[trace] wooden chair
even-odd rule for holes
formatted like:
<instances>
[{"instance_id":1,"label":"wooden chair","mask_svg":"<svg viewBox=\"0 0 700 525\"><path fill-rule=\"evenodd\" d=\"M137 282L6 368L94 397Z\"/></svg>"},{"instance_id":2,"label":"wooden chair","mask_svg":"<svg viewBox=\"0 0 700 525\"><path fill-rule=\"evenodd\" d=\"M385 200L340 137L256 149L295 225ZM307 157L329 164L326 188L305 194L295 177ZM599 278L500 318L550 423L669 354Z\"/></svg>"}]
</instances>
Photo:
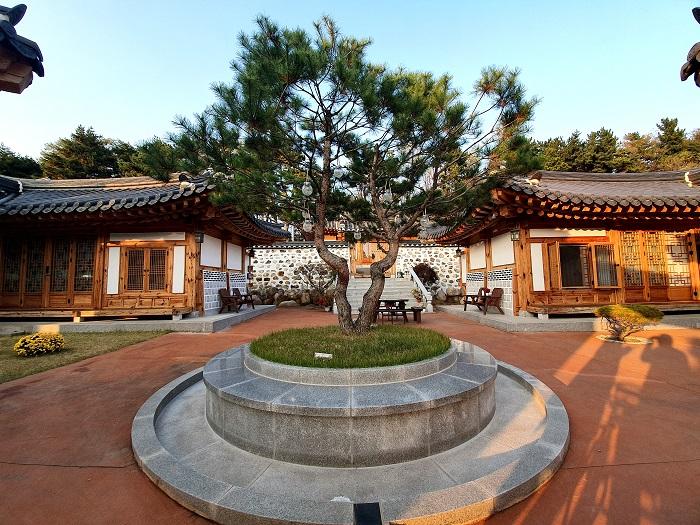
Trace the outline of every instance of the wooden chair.
<instances>
[{"instance_id":1,"label":"wooden chair","mask_svg":"<svg viewBox=\"0 0 700 525\"><path fill-rule=\"evenodd\" d=\"M239 303L241 305L245 304L255 309L255 306L251 294L247 292L243 295L238 288L231 288L232 295ZM240 305L239 308L240 310Z\"/></svg>"},{"instance_id":2,"label":"wooden chair","mask_svg":"<svg viewBox=\"0 0 700 525\"><path fill-rule=\"evenodd\" d=\"M464 304L464 311L466 311L468 305L473 305L478 307L481 311L481 306L483 306L486 295L489 293L490 289L486 287L480 287L476 295L472 294L466 294Z\"/></svg>"},{"instance_id":3,"label":"wooden chair","mask_svg":"<svg viewBox=\"0 0 700 525\"><path fill-rule=\"evenodd\" d=\"M223 313L224 309L230 312L232 307L234 312L240 311L241 303L236 296L231 294L227 288L218 289L218 293L220 298L221 305L219 313Z\"/></svg>"},{"instance_id":4,"label":"wooden chair","mask_svg":"<svg viewBox=\"0 0 700 525\"><path fill-rule=\"evenodd\" d=\"M492 306L498 309L503 316L504 312L501 307L501 303L503 296L504 290L501 288L494 288L489 296L485 296L484 301L482 306L476 306L481 310L482 310L484 315L486 315L488 308Z\"/></svg>"}]
</instances>

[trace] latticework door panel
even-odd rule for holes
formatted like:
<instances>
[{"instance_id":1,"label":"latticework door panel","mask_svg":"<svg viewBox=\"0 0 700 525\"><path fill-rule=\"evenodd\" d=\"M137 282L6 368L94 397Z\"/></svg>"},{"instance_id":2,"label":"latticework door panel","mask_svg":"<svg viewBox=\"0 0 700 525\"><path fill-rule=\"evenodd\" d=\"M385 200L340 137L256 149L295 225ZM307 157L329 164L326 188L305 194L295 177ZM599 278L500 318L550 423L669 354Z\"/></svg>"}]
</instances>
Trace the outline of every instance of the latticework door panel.
<instances>
[{"instance_id":1,"label":"latticework door panel","mask_svg":"<svg viewBox=\"0 0 700 525\"><path fill-rule=\"evenodd\" d=\"M154 291L163 291L167 289L166 282L166 273L167 249L151 249L149 261L150 265L148 282L149 290Z\"/></svg>"},{"instance_id":2,"label":"latticework door panel","mask_svg":"<svg viewBox=\"0 0 700 525\"><path fill-rule=\"evenodd\" d=\"M126 290L131 291L142 291L144 283L144 249L130 249L127 253L127 269Z\"/></svg>"},{"instance_id":3,"label":"latticework door panel","mask_svg":"<svg viewBox=\"0 0 700 525\"><path fill-rule=\"evenodd\" d=\"M51 282L50 291L57 293L66 292L68 288L68 273L70 250L70 241L66 239L56 239L53 244L52 263Z\"/></svg>"},{"instance_id":4,"label":"latticework door panel","mask_svg":"<svg viewBox=\"0 0 700 525\"><path fill-rule=\"evenodd\" d=\"M648 232L645 236L645 244L648 270L649 272L649 284L652 286L667 286L667 282L665 252L665 241L663 232Z\"/></svg>"},{"instance_id":5,"label":"latticework door panel","mask_svg":"<svg viewBox=\"0 0 700 525\"><path fill-rule=\"evenodd\" d=\"M5 239L3 246L2 275L3 276L2 285L2 291L6 293L18 293L19 289L21 258L21 244L18 240Z\"/></svg>"},{"instance_id":6,"label":"latticework door panel","mask_svg":"<svg viewBox=\"0 0 700 525\"><path fill-rule=\"evenodd\" d=\"M27 249L27 265L25 283L24 287L25 293L34 294L42 293L43 281L44 257L44 251L45 241L42 239L33 239L28 242Z\"/></svg>"},{"instance_id":7,"label":"latticework door panel","mask_svg":"<svg viewBox=\"0 0 700 525\"><path fill-rule=\"evenodd\" d=\"M626 231L628 232L622 232L622 248L621 252L624 271L624 286L630 288L643 286L642 263L640 252L640 240L637 232Z\"/></svg>"},{"instance_id":8,"label":"latticework door panel","mask_svg":"<svg viewBox=\"0 0 700 525\"><path fill-rule=\"evenodd\" d=\"M668 285L674 287L684 287L691 286L691 283L687 235L683 233L665 233L667 263Z\"/></svg>"},{"instance_id":9,"label":"latticework door panel","mask_svg":"<svg viewBox=\"0 0 700 525\"><path fill-rule=\"evenodd\" d=\"M77 241L76 246L76 262L74 276L74 291L79 292L87 292L92 291L93 283L95 244L95 239L85 239Z\"/></svg>"}]
</instances>

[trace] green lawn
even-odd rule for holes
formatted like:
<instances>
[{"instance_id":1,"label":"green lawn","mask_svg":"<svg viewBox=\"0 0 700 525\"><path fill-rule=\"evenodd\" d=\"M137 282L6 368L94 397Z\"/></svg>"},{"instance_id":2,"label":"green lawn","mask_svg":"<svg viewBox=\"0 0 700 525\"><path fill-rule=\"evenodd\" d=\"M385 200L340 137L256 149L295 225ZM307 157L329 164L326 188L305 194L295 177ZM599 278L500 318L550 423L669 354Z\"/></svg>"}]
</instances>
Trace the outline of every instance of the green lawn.
<instances>
[{"instance_id":1,"label":"green lawn","mask_svg":"<svg viewBox=\"0 0 700 525\"><path fill-rule=\"evenodd\" d=\"M251 345L251 350L256 356L272 361L292 365L314 367L337 368L361 368L396 365L414 362L437 356L447 351L450 345L449 338L435 331L413 327L399 326L379 326L362 336L348 336L343 334L338 327L293 329L272 333L254 341ZM333 353L333 358L328 360L314 358L314 352Z\"/></svg>"},{"instance_id":2,"label":"green lawn","mask_svg":"<svg viewBox=\"0 0 700 525\"><path fill-rule=\"evenodd\" d=\"M62 352L32 357L18 357L13 350L14 343L22 336L16 335L0 335L0 383L1 383L65 365L91 357L111 352L130 345L166 334L166 331L142 331L139 332L83 333L74 333L64 334L66 347Z\"/></svg>"}]
</instances>

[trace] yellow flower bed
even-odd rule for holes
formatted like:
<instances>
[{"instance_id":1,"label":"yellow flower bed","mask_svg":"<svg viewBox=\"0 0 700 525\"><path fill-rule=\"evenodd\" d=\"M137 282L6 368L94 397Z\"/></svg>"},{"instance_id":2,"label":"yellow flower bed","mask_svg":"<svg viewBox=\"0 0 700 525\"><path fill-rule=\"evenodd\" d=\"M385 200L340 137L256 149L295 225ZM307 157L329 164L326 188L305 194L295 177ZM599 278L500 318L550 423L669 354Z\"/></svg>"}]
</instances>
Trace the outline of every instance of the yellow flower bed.
<instances>
[{"instance_id":1,"label":"yellow flower bed","mask_svg":"<svg viewBox=\"0 0 700 525\"><path fill-rule=\"evenodd\" d=\"M14 346L14 350L16 354L22 357L28 357L59 352L65 348L65 341L63 336L59 334L40 333L36 333L21 337Z\"/></svg>"}]
</instances>

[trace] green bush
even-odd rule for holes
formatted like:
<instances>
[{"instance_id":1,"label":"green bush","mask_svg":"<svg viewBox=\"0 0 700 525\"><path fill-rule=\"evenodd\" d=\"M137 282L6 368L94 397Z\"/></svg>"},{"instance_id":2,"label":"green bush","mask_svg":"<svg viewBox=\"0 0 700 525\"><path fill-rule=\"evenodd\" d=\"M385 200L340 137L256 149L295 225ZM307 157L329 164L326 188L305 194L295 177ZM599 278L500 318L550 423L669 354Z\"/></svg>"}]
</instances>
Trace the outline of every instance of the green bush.
<instances>
[{"instance_id":1,"label":"green bush","mask_svg":"<svg viewBox=\"0 0 700 525\"><path fill-rule=\"evenodd\" d=\"M16 354L22 357L27 357L60 352L65 348L65 341L63 336L59 334L41 333L36 333L21 337L14 346L14 350Z\"/></svg>"},{"instance_id":2,"label":"green bush","mask_svg":"<svg viewBox=\"0 0 700 525\"><path fill-rule=\"evenodd\" d=\"M431 266L426 263L419 263L412 269L420 279L425 286L429 286L439 282L439 278L437 273Z\"/></svg>"},{"instance_id":3,"label":"green bush","mask_svg":"<svg viewBox=\"0 0 700 525\"><path fill-rule=\"evenodd\" d=\"M654 325L660 322L663 317L663 313L655 307L643 305L608 305L596 309L595 314L603 319L608 330L615 340L620 341L624 341L631 334L641 331L648 325Z\"/></svg>"}]
</instances>

